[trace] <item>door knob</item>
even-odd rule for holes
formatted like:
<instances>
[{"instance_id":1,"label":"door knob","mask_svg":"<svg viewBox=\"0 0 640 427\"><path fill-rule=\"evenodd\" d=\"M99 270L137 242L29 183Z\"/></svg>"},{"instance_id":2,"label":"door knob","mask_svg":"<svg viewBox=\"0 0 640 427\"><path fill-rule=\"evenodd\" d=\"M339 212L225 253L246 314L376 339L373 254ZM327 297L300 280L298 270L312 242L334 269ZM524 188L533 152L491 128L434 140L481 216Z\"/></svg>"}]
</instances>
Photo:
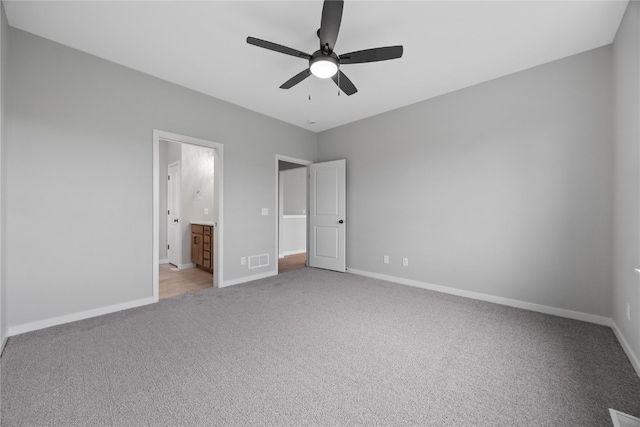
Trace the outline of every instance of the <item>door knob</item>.
<instances>
[{"instance_id":1,"label":"door knob","mask_svg":"<svg viewBox=\"0 0 640 427\"><path fill-rule=\"evenodd\" d=\"M177 223L178 221L178 219L174 219L174 222Z\"/></svg>"},{"instance_id":2,"label":"door knob","mask_svg":"<svg viewBox=\"0 0 640 427\"><path fill-rule=\"evenodd\" d=\"M345 222L341 219L342 220L340 220L337 222L341 224Z\"/></svg>"}]
</instances>

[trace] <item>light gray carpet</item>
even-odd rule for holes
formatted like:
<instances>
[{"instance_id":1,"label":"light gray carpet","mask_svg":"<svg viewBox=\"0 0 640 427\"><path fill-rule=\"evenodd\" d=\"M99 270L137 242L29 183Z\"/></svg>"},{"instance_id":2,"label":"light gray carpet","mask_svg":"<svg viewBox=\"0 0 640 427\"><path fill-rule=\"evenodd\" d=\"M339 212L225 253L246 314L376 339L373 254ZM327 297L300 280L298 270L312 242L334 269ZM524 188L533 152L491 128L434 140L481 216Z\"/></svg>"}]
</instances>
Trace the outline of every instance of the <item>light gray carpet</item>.
<instances>
[{"instance_id":1,"label":"light gray carpet","mask_svg":"<svg viewBox=\"0 0 640 427\"><path fill-rule=\"evenodd\" d=\"M640 416L640 381L609 328L355 276L303 268L264 280L222 289L211 289L162 301L157 304L10 338L1 361L2 426L42 425L53 426L342 425L501 426L610 426L609 406L635 416Z\"/></svg>"}]
</instances>

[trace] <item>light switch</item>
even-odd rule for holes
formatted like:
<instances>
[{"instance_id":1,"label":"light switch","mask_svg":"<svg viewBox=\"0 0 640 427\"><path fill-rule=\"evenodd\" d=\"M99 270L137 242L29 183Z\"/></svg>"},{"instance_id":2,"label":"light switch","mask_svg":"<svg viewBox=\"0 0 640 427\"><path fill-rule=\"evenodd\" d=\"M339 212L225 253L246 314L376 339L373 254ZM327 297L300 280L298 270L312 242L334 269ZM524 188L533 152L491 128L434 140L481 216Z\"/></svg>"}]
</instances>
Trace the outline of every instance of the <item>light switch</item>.
<instances>
[{"instance_id":1,"label":"light switch","mask_svg":"<svg viewBox=\"0 0 640 427\"><path fill-rule=\"evenodd\" d=\"M268 208L262 208L262 216L268 216Z\"/></svg>"},{"instance_id":2,"label":"light switch","mask_svg":"<svg viewBox=\"0 0 640 427\"><path fill-rule=\"evenodd\" d=\"M208 208L204 208L204 214L208 214L209 213L209 209Z\"/></svg>"}]
</instances>

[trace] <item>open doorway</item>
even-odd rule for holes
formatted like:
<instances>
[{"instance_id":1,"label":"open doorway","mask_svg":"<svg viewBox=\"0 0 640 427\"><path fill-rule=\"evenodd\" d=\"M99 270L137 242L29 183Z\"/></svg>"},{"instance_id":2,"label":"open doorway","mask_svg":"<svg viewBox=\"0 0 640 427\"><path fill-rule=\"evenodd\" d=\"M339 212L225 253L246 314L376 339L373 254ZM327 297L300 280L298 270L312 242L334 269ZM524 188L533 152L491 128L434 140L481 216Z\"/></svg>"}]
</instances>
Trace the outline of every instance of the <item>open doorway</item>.
<instances>
[{"instance_id":1,"label":"open doorway","mask_svg":"<svg viewBox=\"0 0 640 427\"><path fill-rule=\"evenodd\" d=\"M307 237L307 173L306 166L312 162L285 156L276 155L276 176L278 214L277 219L277 235L278 273L281 273L304 267L306 263Z\"/></svg>"},{"instance_id":2,"label":"open doorway","mask_svg":"<svg viewBox=\"0 0 640 427\"><path fill-rule=\"evenodd\" d=\"M214 152L212 148L160 139L160 173L167 176L160 183L160 216L159 281L159 299L181 295L213 286L212 240L215 236L214 195L214 173L215 167ZM166 220L163 214L166 210Z\"/></svg>"},{"instance_id":3,"label":"open doorway","mask_svg":"<svg viewBox=\"0 0 640 427\"><path fill-rule=\"evenodd\" d=\"M222 278L222 176L222 144L154 130L154 259L153 296L155 301L165 298L216 286Z\"/></svg>"}]
</instances>

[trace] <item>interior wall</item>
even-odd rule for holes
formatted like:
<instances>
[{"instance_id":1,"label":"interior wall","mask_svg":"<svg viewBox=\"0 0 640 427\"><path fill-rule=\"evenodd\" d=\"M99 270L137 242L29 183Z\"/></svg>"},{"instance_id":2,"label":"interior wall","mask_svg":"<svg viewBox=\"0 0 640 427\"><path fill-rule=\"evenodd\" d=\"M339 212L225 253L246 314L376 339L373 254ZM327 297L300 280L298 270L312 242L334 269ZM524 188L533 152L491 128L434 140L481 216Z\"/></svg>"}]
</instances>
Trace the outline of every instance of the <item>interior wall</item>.
<instances>
[{"instance_id":1,"label":"interior wall","mask_svg":"<svg viewBox=\"0 0 640 427\"><path fill-rule=\"evenodd\" d=\"M301 215L306 214L306 167L299 167L299 168L282 171L280 175L283 181L283 211L284 215Z\"/></svg>"},{"instance_id":2,"label":"interior wall","mask_svg":"<svg viewBox=\"0 0 640 427\"><path fill-rule=\"evenodd\" d=\"M182 157L182 143L176 143L167 141L163 141L167 146L167 160L168 164L175 163L173 162L180 161L181 163Z\"/></svg>"},{"instance_id":3,"label":"interior wall","mask_svg":"<svg viewBox=\"0 0 640 427\"><path fill-rule=\"evenodd\" d=\"M191 235L190 222L195 221L214 221L214 162L213 149L189 144L181 144L182 148L181 177L181 210L180 214L182 242L182 265L191 264ZM204 213L204 208L208 209L208 213Z\"/></svg>"},{"instance_id":4,"label":"interior wall","mask_svg":"<svg viewBox=\"0 0 640 427\"><path fill-rule=\"evenodd\" d=\"M224 144L225 155L224 214L224 281L240 281L255 275L277 273L276 264L251 270L240 264L240 257L268 253L271 260L277 260L274 246L276 199L273 183L275 154L315 160L317 135L305 130L112 63L10 27L8 72L12 90L8 92L7 189L7 297L11 302L7 312L8 327L19 330L49 319L65 320L71 314L138 301L149 302L152 296L152 170L153 128ZM38 258L38 268L33 268L34 245L47 249L47 255ZM261 216L262 207L269 208L270 216Z\"/></svg>"},{"instance_id":5,"label":"interior wall","mask_svg":"<svg viewBox=\"0 0 640 427\"><path fill-rule=\"evenodd\" d=\"M298 167L289 169L281 170L279 175L280 183L280 193L281 213L279 231L279 248L281 257L288 255L306 252L307 225L306 218L307 196L307 168L303 166L297 165Z\"/></svg>"},{"instance_id":6,"label":"interior wall","mask_svg":"<svg viewBox=\"0 0 640 427\"><path fill-rule=\"evenodd\" d=\"M611 47L600 48L320 133L317 161L347 159L347 268L584 313L609 317L611 313L611 215L612 155L611 132ZM402 267L402 257L409 258L409 267ZM383 255L390 256L390 264L383 264Z\"/></svg>"},{"instance_id":7,"label":"interior wall","mask_svg":"<svg viewBox=\"0 0 640 427\"><path fill-rule=\"evenodd\" d=\"M614 163L614 185L613 276L613 319L634 355L637 370L640 366L640 275L633 269L640 268L640 4L636 1L630 1L613 45L613 75L614 97L613 107ZM627 317L627 303L630 308L630 318Z\"/></svg>"},{"instance_id":8,"label":"interior wall","mask_svg":"<svg viewBox=\"0 0 640 427\"><path fill-rule=\"evenodd\" d=\"M8 25L4 9L4 5L0 1L0 352L7 336L7 266L6 262L7 256L6 246L7 226L7 203L6 198L7 190L7 123L6 119L7 77Z\"/></svg>"}]
</instances>

